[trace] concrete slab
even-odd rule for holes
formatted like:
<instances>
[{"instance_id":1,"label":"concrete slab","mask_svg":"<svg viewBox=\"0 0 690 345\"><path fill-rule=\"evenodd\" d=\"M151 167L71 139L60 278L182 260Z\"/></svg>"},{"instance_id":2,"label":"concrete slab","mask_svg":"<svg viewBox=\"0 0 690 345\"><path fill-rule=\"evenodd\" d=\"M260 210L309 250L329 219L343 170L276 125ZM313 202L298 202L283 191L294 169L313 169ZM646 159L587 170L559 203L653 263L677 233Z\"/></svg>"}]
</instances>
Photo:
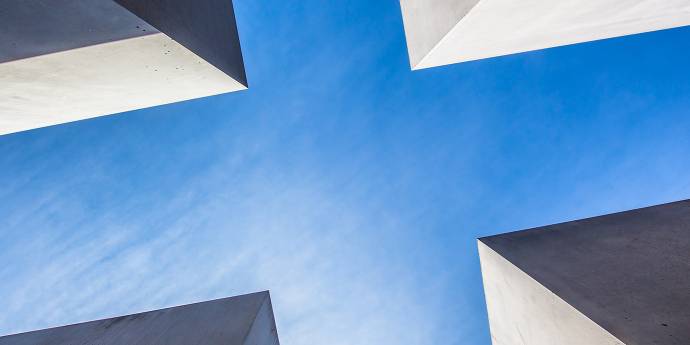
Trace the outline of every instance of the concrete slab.
<instances>
[{"instance_id":1,"label":"concrete slab","mask_svg":"<svg viewBox=\"0 0 690 345\"><path fill-rule=\"evenodd\" d=\"M134 0L115 0L121 5L129 10L199 56L225 73L244 86L248 86L234 12L232 0L207 0L203 1L185 0L150 0L146 1Z\"/></svg>"},{"instance_id":2,"label":"concrete slab","mask_svg":"<svg viewBox=\"0 0 690 345\"><path fill-rule=\"evenodd\" d=\"M690 343L690 222L690 200L674 203L484 238L480 239L480 247L485 246L620 341L628 345L656 344L661 345L685 345ZM493 332L527 322L537 329L560 316L547 313L538 313L527 315L501 314L496 307L489 307L489 314L493 337L505 342L503 332ZM518 290L509 290L520 284L508 274L499 274L504 285L488 284L486 298L489 306L506 303L501 294L524 295ZM483 252L482 265L484 272L486 281L494 281L497 270L488 258L486 249L479 249ZM562 334L570 334L569 327L562 327ZM538 303L529 299L526 303Z\"/></svg>"},{"instance_id":3,"label":"concrete slab","mask_svg":"<svg viewBox=\"0 0 690 345\"><path fill-rule=\"evenodd\" d=\"M74 0L2 0L0 4L0 63L99 44L158 33L159 31L144 21L121 8L114 1ZM80 18L75 20L69 18Z\"/></svg>"},{"instance_id":4,"label":"concrete slab","mask_svg":"<svg viewBox=\"0 0 690 345\"><path fill-rule=\"evenodd\" d=\"M420 69L577 43L690 25L690 0L564 0L556 2L545 0L526 0L522 1L500 0L438 0L434 1L420 0L401 0L411 65L413 69Z\"/></svg>"},{"instance_id":5,"label":"concrete slab","mask_svg":"<svg viewBox=\"0 0 690 345\"><path fill-rule=\"evenodd\" d=\"M208 1L192 10L185 7L197 3L191 0L152 1L144 8L132 5L133 13L111 0L5 0L0 7L0 108L0 135L36 128L202 97L246 89L247 84L231 0ZM141 18L149 18L150 23Z\"/></svg>"},{"instance_id":6,"label":"concrete slab","mask_svg":"<svg viewBox=\"0 0 690 345\"><path fill-rule=\"evenodd\" d=\"M443 38L480 0L400 0L402 10L403 18L409 53L411 66L416 67Z\"/></svg>"},{"instance_id":7,"label":"concrete slab","mask_svg":"<svg viewBox=\"0 0 690 345\"><path fill-rule=\"evenodd\" d=\"M622 345L623 343L573 307L484 244L479 242L479 253L481 260L482 272L493 345L504 345L527 344L532 345Z\"/></svg>"},{"instance_id":8,"label":"concrete slab","mask_svg":"<svg viewBox=\"0 0 690 345\"><path fill-rule=\"evenodd\" d=\"M111 345L186 345L193 344L216 345L279 345L269 292L262 292L252 294L141 313L48 329L0 337L0 345L65 345L88 344Z\"/></svg>"}]
</instances>

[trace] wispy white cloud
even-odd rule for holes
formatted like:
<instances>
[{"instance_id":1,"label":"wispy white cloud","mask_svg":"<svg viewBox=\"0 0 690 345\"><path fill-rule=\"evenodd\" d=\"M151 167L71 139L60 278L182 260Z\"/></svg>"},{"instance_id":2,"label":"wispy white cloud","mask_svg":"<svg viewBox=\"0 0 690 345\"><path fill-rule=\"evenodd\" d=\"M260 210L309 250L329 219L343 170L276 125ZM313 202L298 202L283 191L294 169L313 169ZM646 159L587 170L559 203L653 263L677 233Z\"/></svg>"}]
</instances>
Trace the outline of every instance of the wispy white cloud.
<instances>
[{"instance_id":1,"label":"wispy white cloud","mask_svg":"<svg viewBox=\"0 0 690 345\"><path fill-rule=\"evenodd\" d=\"M624 68L617 59L631 50L563 50L410 73L397 2L354 1L236 2L252 87L245 93L201 100L2 138L0 142L0 334L33 329L267 289L271 290L283 344L477 344L489 341L474 240L477 236L666 201L688 195L688 97L677 97L660 84L677 83L675 93L687 95L688 84L681 73L667 76L658 60L633 59ZM675 58L675 69L688 64L675 43L657 43L648 54L661 60ZM601 91L626 87L631 96ZM661 49L674 56L659 58ZM635 86L646 83L652 91Z\"/></svg>"},{"instance_id":2,"label":"wispy white cloud","mask_svg":"<svg viewBox=\"0 0 690 345\"><path fill-rule=\"evenodd\" d=\"M13 228L27 230L4 242L0 260L11 264L0 270L0 280L8 283L0 287L0 330L4 333L44 327L266 289L272 291L283 343L300 344L327 343L335 344L426 343L433 332L442 293L434 288L435 281L427 281L429 288L419 289L418 279L427 279L388 257L383 251L395 250L387 241L404 240L404 225L389 219L390 215L373 213L337 195L323 192L325 181L300 179L269 172L273 167L263 167L238 181L227 172L237 161L232 157L201 174L190 186L180 189L173 200L160 200L145 211L116 207L101 215L64 209L65 187L55 186L54 192L46 191L44 205L59 205L61 210L82 216L74 219L42 217L43 212L28 212L13 221ZM220 191L212 190L226 181L237 186ZM86 207L76 202L71 208Z\"/></svg>"}]
</instances>

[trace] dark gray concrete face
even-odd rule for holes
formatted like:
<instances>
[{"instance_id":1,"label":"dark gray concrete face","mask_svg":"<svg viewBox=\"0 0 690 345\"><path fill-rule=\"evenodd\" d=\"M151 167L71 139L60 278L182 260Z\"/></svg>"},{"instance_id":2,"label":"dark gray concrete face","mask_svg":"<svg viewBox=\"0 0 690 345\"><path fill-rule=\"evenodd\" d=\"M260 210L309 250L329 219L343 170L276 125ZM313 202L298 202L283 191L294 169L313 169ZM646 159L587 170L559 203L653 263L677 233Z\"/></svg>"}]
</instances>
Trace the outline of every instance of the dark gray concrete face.
<instances>
[{"instance_id":1,"label":"dark gray concrete face","mask_svg":"<svg viewBox=\"0 0 690 345\"><path fill-rule=\"evenodd\" d=\"M483 238L480 241L627 345L690 345L690 200L511 233Z\"/></svg>"},{"instance_id":2,"label":"dark gray concrete face","mask_svg":"<svg viewBox=\"0 0 690 345\"><path fill-rule=\"evenodd\" d=\"M1 0L0 5L0 63L114 41L157 33L159 31L111 0Z\"/></svg>"},{"instance_id":3,"label":"dark gray concrete face","mask_svg":"<svg viewBox=\"0 0 690 345\"><path fill-rule=\"evenodd\" d=\"M233 7L232 0L149 0L145 1L137 0L115 0L120 4L214 66L244 85L247 86L247 82Z\"/></svg>"},{"instance_id":4,"label":"dark gray concrete face","mask_svg":"<svg viewBox=\"0 0 690 345\"><path fill-rule=\"evenodd\" d=\"M252 294L170 308L137 314L49 329L0 337L0 345L188 345L192 344L215 345L279 345L270 299L268 292Z\"/></svg>"}]
</instances>

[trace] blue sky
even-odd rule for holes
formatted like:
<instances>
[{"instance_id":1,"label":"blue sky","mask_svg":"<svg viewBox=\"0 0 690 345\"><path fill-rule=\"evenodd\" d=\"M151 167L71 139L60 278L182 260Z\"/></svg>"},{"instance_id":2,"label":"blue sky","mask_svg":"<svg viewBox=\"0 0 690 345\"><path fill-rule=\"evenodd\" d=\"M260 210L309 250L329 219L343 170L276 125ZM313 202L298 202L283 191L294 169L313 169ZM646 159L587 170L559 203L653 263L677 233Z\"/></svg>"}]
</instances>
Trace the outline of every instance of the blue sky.
<instances>
[{"instance_id":1,"label":"blue sky","mask_svg":"<svg viewBox=\"0 0 690 345\"><path fill-rule=\"evenodd\" d=\"M684 28L413 72L409 68L398 1L237 1L235 5L250 85L246 91L0 137L0 334L10 333L262 290L271 289L282 344L490 344L475 241L477 237L687 198L690 194L690 55L690 29Z\"/></svg>"}]
</instances>

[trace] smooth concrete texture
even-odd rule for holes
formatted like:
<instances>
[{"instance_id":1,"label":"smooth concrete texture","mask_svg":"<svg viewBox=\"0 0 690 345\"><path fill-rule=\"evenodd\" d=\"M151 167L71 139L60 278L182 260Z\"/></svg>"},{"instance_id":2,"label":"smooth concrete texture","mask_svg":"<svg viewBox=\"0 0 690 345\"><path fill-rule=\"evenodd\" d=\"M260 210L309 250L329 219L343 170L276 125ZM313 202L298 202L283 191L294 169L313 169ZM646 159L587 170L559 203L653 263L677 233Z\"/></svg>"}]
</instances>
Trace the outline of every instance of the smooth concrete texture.
<instances>
[{"instance_id":1,"label":"smooth concrete texture","mask_svg":"<svg viewBox=\"0 0 690 345\"><path fill-rule=\"evenodd\" d=\"M493 345L515 345L519 344L540 345L619 345L623 343L557 296L485 245L479 241L479 251Z\"/></svg>"},{"instance_id":2,"label":"smooth concrete texture","mask_svg":"<svg viewBox=\"0 0 690 345\"><path fill-rule=\"evenodd\" d=\"M164 309L131 315L36 331L0 337L0 345L188 345L192 344L215 345L279 345L278 337L273 314L270 297L268 291L252 294Z\"/></svg>"},{"instance_id":3,"label":"smooth concrete texture","mask_svg":"<svg viewBox=\"0 0 690 345\"><path fill-rule=\"evenodd\" d=\"M437 44L480 0L400 0L411 66L417 66L422 60Z\"/></svg>"},{"instance_id":4,"label":"smooth concrete texture","mask_svg":"<svg viewBox=\"0 0 690 345\"><path fill-rule=\"evenodd\" d=\"M627 345L688 345L690 339L690 200L571 222L479 239L482 243L581 313ZM541 323L554 315L534 314L532 322ZM508 323L524 322L516 319L493 318L492 331L495 322ZM496 298L497 292L487 293L487 299Z\"/></svg>"},{"instance_id":5,"label":"smooth concrete texture","mask_svg":"<svg viewBox=\"0 0 690 345\"><path fill-rule=\"evenodd\" d=\"M145 2L152 5L143 9L133 6L135 14L112 0L9 0L1 5L0 19L7 19L0 26L7 30L2 33L0 62L0 135L105 115L246 89L247 85L231 0L205 2L195 10L185 8L196 2L189 0L177 0L170 3L157 1ZM152 26L141 18L150 18ZM207 35L207 30L218 33Z\"/></svg>"},{"instance_id":6,"label":"smooth concrete texture","mask_svg":"<svg viewBox=\"0 0 690 345\"><path fill-rule=\"evenodd\" d=\"M232 0L149 0L145 1L137 0L115 0L120 4L204 59L243 85L248 87Z\"/></svg>"},{"instance_id":7,"label":"smooth concrete texture","mask_svg":"<svg viewBox=\"0 0 690 345\"><path fill-rule=\"evenodd\" d=\"M197 56L165 35L161 33L83 48L0 64L0 122L0 134L4 134L122 112L194 98L209 96L245 89L243 85Z\"/></svg>"},{"instance_id":8,"label":"smooth concrete texture","mask_svg":"<svg viewBox=\"0 0 690 345\"><path fill-rule=\"evenodd\" d=\"M432 17L435 13L455 12L459 3L470 4L474 1L442 1L434 11L427 10L432 5L424 0L401 0L404 16L405 23L412 68L419 69L577 43L690 25L690 0L564 0L560 1L538 0L513 1L509 0L481 0L438 39L439 33L432 36L420 34L429 29L418 23L424 21L418 16L428 16L427 21L439 20L444 23L446 16ZM419 43L420 37L424 37L431 41Z\"/></svg>"},{"instance_id":9,"label":"smooth concrete texture","mask_svg":"<svg viewBox=\"0 0 690 345\"><path fill-rule=\"evenodd\" d=\"M141 19L124 10L113 1L91 0L1 0L0 5L0 63L78 48L135 37L158 33L158 30Z\"/></svg>"}]
</instances>

